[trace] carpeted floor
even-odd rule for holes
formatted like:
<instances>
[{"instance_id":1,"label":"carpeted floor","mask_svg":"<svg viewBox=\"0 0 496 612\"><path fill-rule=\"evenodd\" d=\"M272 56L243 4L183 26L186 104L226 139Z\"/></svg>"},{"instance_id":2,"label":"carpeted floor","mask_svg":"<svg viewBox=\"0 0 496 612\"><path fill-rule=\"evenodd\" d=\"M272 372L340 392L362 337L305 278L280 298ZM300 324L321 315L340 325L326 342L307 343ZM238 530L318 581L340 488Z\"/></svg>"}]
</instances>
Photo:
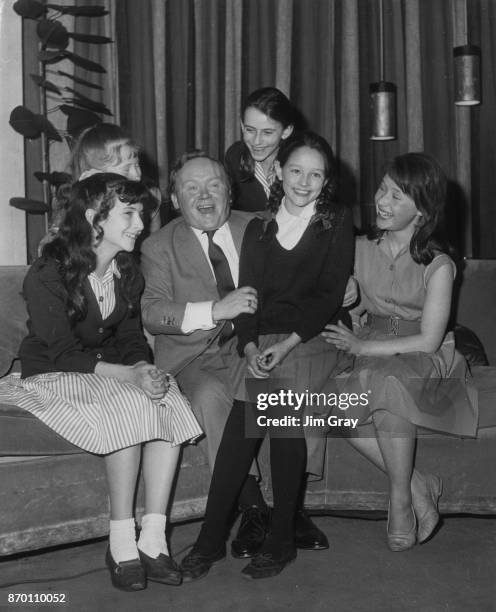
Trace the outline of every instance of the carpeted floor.
<instances>
[{"instance_id":1,"label":"carpeted floor","mask_svg":"<svg viewBox=\"0 0 496 612\"><path fill-rule=\"evenodd\" d=\"M226 561L214 567L208 576L199 581L173 588L151 582L145 591L129 594L118 591L112 587L103 562L106 546L103 540L0 561L0 610L68 610L78 612L208 612L321 611L344 612L485 612L496 611L496 517L448 517L431 542L402 553L390 553L385 544L385 521L349 517L321 516L314 519L326 533L331 543L330 550L317 552L301 551L296 561L276 578L249 582L239 573L246 562L228 557ZM201 523L193 522L174 526L171 539L174 556L179 561L195 539ZM42 594L65 594L66 604L9 603L8 598L16 593L31 594L32 599L40 599Z\"/></svg>"}]
</instances>

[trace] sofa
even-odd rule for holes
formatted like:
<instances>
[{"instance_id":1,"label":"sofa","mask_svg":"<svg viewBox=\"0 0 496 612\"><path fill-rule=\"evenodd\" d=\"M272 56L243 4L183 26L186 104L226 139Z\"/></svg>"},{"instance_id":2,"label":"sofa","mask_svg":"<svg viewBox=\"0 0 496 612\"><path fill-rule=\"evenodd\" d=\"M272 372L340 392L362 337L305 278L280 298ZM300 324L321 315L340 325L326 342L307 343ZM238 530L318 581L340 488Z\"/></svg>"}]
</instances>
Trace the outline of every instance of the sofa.
<instances>
[{"instance_id":1,"label":"sofa","mask_svg":"<svg viewBox=\"0 0 496 612\"><path fill-rule=\"evenodd\" d=\"M0 404L0 555L4 556L104 536L108 528L108 502L103 460L69 444L28 413L15 406ZM477 438L460 438L425 432L420 433L417 449L417 464L421 470L434 472L442 476L445 485L440 507L442 513L465 512L483 514L496 513L496 481L493 470L487 468L496 464L496 367L476 365L472 370L479 397L480 420ZM349 447L341 437L328 437L325 475L322 480L309 483L306 496L306 507L316 512L384 510L387 506L387 485L385 476ZM489 362L496 365L496 323L493 313L496 300L496 261L467 260L455 292L454 309L456 321L474 331L484 344ZM25 332L26 310L21 294L22 281L27 270L26 266L2 266L0 273L0 376L18 368L17 351ZM200 517L203 513L210 477L207 462L200 446L183 447L176 481L171 512L171 522ZM267 449L263 447L260 459L264 493L269 501L271 496L267 464ZM137 516L142 512L141 486L137 495Z\"/></svg>"}]
</instances>

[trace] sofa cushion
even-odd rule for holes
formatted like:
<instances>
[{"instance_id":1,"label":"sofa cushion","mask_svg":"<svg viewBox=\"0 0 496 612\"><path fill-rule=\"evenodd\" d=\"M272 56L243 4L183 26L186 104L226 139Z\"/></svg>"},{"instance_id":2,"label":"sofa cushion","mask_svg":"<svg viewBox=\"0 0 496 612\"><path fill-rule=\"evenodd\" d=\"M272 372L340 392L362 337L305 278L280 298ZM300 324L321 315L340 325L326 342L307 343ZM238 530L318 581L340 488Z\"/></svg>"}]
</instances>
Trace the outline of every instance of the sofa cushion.
<instances>
[{"instance_id":1,"label":"sofa cushion","mask_svg":"<svg viewBox=\"0 0 496 612\"><path fill-rule=\"evenodd\" d=\"M495 438L496 436L496 367L489 367L480 366L471 368L473 377L473 381L478 393L479 415L479 427L478 438L481 434L481 430L493 428Z\"/></svg>"},{"instance_id":2,"label":"sofa cushion","mask_svg":"<svg viewBox=\"0 0 496 612\"><path fill-rule=\"evenodd\" d=\"M29 266L0 266L0 285L2 289L0 293L0 377L9 371L13 361L17 356L21 340L26 336L27 332L26 324L27 314L24 300L22 296L22 285Z\"/></svg>"},{"instance_id":3,"label":"sofa cushion","mask_svg":"<svg viewBox=\"0 0 496 612\"><path fill-rule=\"evenodd\" d=\"M27 411L14 405L0 403L0 456L53 455L83 453L81 449L71 444L48 427L40 420Z\"/></svg>"},{"instance_id":4,"label":"sofa cushion","mask_svg":"<svg viewBox=\"0 0 496 612\"><path fill-rule=\"evenodd\" d=\"M496 328L494 314L494 307L496 300L496 260L481 260L467 259L462 273L457 280L454 302L456 306L453 314L457 323L465 326L471 329L483 343L489 364L496 365Z\"/></svg>"}]
</instances>

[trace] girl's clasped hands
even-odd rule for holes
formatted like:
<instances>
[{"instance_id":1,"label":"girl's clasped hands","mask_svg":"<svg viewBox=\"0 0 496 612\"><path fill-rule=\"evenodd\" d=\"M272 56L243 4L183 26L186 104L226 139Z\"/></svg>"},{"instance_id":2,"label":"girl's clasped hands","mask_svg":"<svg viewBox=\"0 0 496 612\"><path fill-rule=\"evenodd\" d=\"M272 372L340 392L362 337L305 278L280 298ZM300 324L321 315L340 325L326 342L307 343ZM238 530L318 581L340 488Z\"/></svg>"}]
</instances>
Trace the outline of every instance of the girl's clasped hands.
<instances>
[{"instance_id":1,"label":"girl's clasped hands","mask_svg":"<svg viewBox=\"0 0 496 612\"><path fill-rule=\"evenodd\" d=\"M152 400L157 401L163 398L167 392L170 386L170 375L153 365L142 361L132 366L132 379L130 382L141 389Z\"/></svg>"}]
</instances>

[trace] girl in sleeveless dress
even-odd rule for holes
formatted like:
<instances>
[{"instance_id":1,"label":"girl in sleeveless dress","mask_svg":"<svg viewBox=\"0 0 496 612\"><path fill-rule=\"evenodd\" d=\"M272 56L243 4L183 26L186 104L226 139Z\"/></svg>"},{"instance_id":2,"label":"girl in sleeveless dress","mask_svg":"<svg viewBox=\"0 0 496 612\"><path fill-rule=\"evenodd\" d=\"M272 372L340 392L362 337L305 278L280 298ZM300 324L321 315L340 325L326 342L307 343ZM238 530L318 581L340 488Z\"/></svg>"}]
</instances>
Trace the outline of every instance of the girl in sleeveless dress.
<instances>
[{"instance_id":1,"label":"girl in sleeveless dress","mask_svg":"<svg viewBox=\"0 0 496 612\"><path fill-rule=\"evenodd\" d=\"M0 397L29 411L71 443L89 452L104 455L110 498L110 537L106 560L114 586L123 590L145 589L147 578L176 586L182 579L180 570L170 557L165 537L166 513L181 444L202 434L187 402L172 379L152 365L148 346L142 332L139 302L143 279L132 254L136 240L143 228L142 213L149 193L143 183L129 181L119 175L98 173L74 185L66 215L54 239L45 245L42 256L31 266L24 282L24 293L29 314L28 333L20 348L22 373L5 378L0 387ZM145 488L145 509L140 537L136 543L133 503L141 456Z\"/></svg>"},{"instance_id":2,"label":"girl in sleeveless dress","mask_svg":"<svg viewBox=\"0 0 496 612\"><path fill-rule=\"evenodd\" d=\"M455 350L453 332L446 333L450 312L452 290L456 269L441 230L446 191L446 178L437 161L423 153L409 153L393 159L375 196L376 224L369 236L358 237L356 244L354 276L359 286L361 301L354 313L353 331L341 324L327 326L323 334L327 341L355 356L354 368L340 392L366 394L369 400L362 405L350 406L341 416L358 419L359 427L347 437L350 443L387 474L389 481L389 514L386 540L392 551L403 551L430 537L439 519L437 504L442 491L442 481L436 475L423 475L413 468L417 427L456 435L475 436L477 424L477 412L464 358Z\"/></svg>"}]
</instances>

